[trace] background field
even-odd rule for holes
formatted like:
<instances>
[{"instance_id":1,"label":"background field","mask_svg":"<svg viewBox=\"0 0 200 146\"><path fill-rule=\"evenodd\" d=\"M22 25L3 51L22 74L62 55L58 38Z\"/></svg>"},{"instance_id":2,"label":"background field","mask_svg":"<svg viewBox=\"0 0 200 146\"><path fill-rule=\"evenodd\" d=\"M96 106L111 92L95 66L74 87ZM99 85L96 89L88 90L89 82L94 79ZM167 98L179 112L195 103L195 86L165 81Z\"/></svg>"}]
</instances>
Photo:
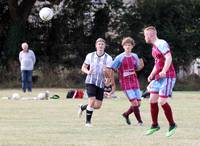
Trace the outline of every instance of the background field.
<instances>
[{"instance_id":1,"label":"background field","mask_svg":"<svg viewBox=\"0 0 200 146\"><path fill-rule=\"evenodd\" d=\"M176 134L170 138L166 138L165 135L168 129L168 125L163 113L162 109L160 109L159 119L161 128L162 129L153 135L149 136L144 135L145 131L150 127L150 117L148 100L144 99L142 103L141 110L144 126L140 127L126 125L120 114L126 110L129 105L129 103L121 92L117 92L117 95L122 97L119 99L105 99L103 105L102 109L94 112L93 121L93 128L88 128L84 127L85 113L82 118L77 118L77 105L81 103L87 103L85 99L81 100L65 99L66 89L48 89L53 94L58 94L63 97L58 100L36 101L30 101L0 100L0 145L9 146L67 146L144 146L165 146L163 145L172 146L200 146L199 140L200 136L200 92L175 92L170 102L174 111L175 120L177 121L178 127ZM0 97L10 96L15 92L21 93L21 91L17 89L9 89L3 90L0 90ZM33 94L28 96L33 96L46 89L34 89ZM130 116L132 123L136 122L134 116Z\"/></svg>"}]
</instances>

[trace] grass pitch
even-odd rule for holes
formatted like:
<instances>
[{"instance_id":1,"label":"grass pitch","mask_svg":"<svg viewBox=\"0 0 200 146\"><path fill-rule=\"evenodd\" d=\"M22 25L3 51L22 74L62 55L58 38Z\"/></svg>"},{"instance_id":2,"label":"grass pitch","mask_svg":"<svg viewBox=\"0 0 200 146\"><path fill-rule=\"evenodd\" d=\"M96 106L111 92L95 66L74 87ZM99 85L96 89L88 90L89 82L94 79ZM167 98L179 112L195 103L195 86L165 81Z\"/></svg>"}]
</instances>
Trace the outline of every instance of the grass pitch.
<instances>
[{"instance_id":1,"label":"grass pitch","mask_svg":"<svg viewBox=\"0 0 200 146\"><path fill-rule=\"evenodd\" d=\"M49 100L37 101L29 100L25 101L17 100L0 100L0 145L3 146L165 146L163 145L172 146L200 146L199 137L200 139L200 92L174 92L173 98L169 101L174 112L174 117L178 125L175 135L169 138L165 137L165 135L168 129L168 124L161 108L159 114L159 122L161 129L153 135L147 136L144 135L150 124L150 116L148 100L144 99L141 106L141 115L145 126L139 127L133 125L136 121L133 115L130 117L133 124L131 126L127 125L121 115L129 106L129 102L121 92L117 92L117 95L121 97L120 99L105 99L102 108L94 112L93 117L93 127L89 128L85 127L85 112L82 118L78 118L77 114L78 104L88 102L84 99L81 100L65 99L66 93L66 89L48 89L51 94L59 94L62 98L58 100ZM0 89L0 96L10 96L17 91L20 95L22 90L12 89L6 89L8 90ZM34 89L32 95L22 95L24 96L35 96L40 92L46 90L42 89Z\"/></svg>"}]
</instances>

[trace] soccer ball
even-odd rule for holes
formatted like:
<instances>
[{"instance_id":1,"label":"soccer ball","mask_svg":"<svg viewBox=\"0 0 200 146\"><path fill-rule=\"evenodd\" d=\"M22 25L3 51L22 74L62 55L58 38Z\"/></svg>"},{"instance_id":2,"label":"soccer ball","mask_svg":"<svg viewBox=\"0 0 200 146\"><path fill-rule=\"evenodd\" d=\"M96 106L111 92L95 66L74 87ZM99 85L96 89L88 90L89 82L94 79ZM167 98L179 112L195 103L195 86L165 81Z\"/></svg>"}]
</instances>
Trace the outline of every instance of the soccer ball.
<instances>
[{"instance_id":1,"label":"soccer ball","mask_svg":"<svg viewBox=\"0 0 200 146\"><path fill-rule=\"evenodd\" d=\"M13 93L12 95L12 99L17 99L15 100L20 99L20 95L17 93Z\"/></svg>"},{"instance_id":2,"label":"soccer ball","mask_svg":"<svg viewBox=\"0 0 200 146\"><path fill-rule=\"evenodd\" d=\"M53 10L47 7L43 7L39 12L39 14L40 18L44 21L48 21L52 19L53 15L54 15Z\"/></svg>"},{"instance_id":3,"label":"soccer ball","mask_svg":"<svg viewBox=\"0 0 200 146\"><path fill-rule=\"evenodd\" d=\"M37 97L37 99L42 100L48 100L49 92L50 91L44 91L46 92L39 93Z\"/></svg>"}]
</instances>

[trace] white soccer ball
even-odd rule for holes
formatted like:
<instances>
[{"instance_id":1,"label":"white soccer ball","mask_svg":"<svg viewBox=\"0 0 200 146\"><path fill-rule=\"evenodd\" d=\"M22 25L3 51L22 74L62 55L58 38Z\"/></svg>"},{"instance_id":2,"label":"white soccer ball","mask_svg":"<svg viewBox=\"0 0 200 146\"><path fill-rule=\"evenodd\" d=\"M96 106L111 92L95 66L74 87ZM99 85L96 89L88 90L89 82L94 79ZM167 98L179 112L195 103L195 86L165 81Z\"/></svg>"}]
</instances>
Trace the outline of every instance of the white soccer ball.
<instances>
[{"instance_id":1,"label":"white soccer ball","mask_svg":"<svg viewBox=\"0 0 200 146\"><path fill-rule=\"evenodd\" d=\"M48 100L49 92L50 91L46 91L46 92L39 93L37 97L37 99L42 100Z\"/></svg>"},{"instance_id":2,"label":"white soccer ball","mask_svg":"<svg viewBox=\"0 0 200 146\"><path fill-rule=\"evenodd\" d=\"M39 15L42 20L47 21L48 21L52 19L54 14L52 9L51 9L47 7L43 7L39 12Z\"/></svg>"},{"instance_id":3,"label":"white soccer ball","mask_svg":"<svg viewBox=\"0 0 200 146\"><path fill-rule=\"evenodd\" d=\"M13 93L12 95L12 99L20 99L20 95L17 93Z\"/></svg>"}]
</instances>

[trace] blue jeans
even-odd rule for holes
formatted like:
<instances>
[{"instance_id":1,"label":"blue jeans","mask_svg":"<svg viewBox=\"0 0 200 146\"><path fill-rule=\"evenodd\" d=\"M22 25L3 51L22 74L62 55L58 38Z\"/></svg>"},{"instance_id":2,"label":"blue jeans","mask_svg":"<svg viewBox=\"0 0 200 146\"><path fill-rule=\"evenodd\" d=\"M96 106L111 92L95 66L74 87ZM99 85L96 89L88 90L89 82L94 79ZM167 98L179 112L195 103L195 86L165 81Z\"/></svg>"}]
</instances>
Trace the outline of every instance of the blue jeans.
<instances>
[{"instance_id":1,"label":"blue jeans","mask_svg":"<svg viewBox=\"0 0 200 146\"><path fill-rule=\"evenodd\" d=\"M32 70L22 70L21 73L22 84L22 88L23 92L27 92L26 91L27 88L30 93L32 90Z\"/></svg>"}]
</instances>

